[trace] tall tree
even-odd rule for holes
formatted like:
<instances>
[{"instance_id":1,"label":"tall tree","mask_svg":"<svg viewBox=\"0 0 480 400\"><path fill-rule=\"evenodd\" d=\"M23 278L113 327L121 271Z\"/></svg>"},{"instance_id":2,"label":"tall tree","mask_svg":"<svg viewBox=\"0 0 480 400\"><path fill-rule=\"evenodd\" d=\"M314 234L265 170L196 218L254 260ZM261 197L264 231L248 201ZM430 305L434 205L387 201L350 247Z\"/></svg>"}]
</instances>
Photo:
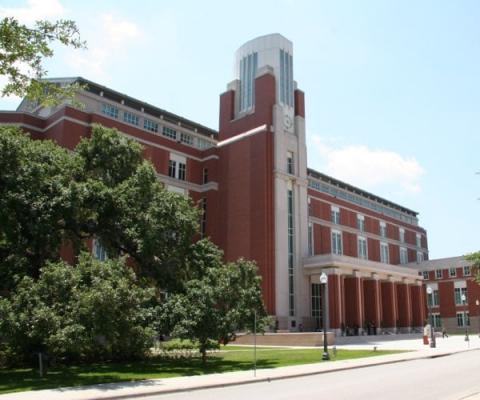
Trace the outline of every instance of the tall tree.
<instances>
[{"instance_id":1,"label":"tall tree","mask_svg":"<svg viewBox=\"0 0 480 400\"><path fill-rule=\"evenodd\" d=\"M476 277L477 282L480 283L480 251L476 251L478 252L471 253L465 256L466 260L472 262L472 264L473 272Z\"/></svg>"},{"instance_id":2,"label":"tall tree","mask_svg":"<svg viewBox=\"0 0 480 400\"><path fill-rule=\"evenodd\" d=\"M33 27L27 27L11 17L0 19L0 75L7 77L7 83L1 91L1 96L16 95L46 105L58 104L66 98L72 98L79 87L78 85L60 86L43 79L47 72L43 66L44 59L52 57L54 53L51 45L57 42L77 49L86 47L85 42L81 40L78 29L74 21L68 20L60 20L55 22L37 21Z\"/></svg>"},{"instance_id":3,"label":"tall tree","mask_svg":"<svg viewBox=\"0 0 480 400\"><path fill-rule=\"evenodd\" d=\"M186 292L172 295L162 307L159 325L159 330L178 338L194 340L198 344L198 348L204 362L206 362L207 352L212 346L212 342L218 344L226 344L233 340L238 332L248 329L252 332L256 316L257 328L259 332L263 332L271 321L267 316L262 299L260 283L261 279L257 274L257 266L252 262L241 259L236 262L223 265L219 260L206 269L205 273L201 278L190 280L186 285Z\"/></svg>"},{"instance_id":4,"label":"tall tree","mask_svg":"<svg viewBox=\"0 0 480 400\"><path fill-rule=\"evenodd\" d=\"M38 272L47 260L58 260L59 249L73 205L70 196L70 191L75 184L75 177L81 172L81 164L78 157L48 141L33 141L17 128L4 126L0 130L0 288L11 287L14 275L29 275L38 278Z\"/></svg>"}]
</instances>

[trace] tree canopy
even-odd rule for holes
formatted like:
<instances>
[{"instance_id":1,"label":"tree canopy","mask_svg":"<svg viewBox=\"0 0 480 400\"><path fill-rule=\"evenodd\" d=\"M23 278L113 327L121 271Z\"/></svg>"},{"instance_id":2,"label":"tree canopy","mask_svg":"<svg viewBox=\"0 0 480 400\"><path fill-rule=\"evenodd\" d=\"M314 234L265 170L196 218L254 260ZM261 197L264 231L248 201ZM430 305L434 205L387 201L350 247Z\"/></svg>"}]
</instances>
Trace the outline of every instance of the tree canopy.
<instances>
[{"instance_id":1,"label":"tree canopy","mask_svg":"<svg viewBox=\"0 0 480 400\"><path fill-rule=\"evenodd\" d=\"M72 98L79 87L75 84L68 86L61 86L43 79L47 72L43 65L44 59L52 57L54 53L52 44L57 43L78 49L87 47L85 42L81 40L79 31L74 21L68 20L60 20L55 22L43 21L37 21L33 28L20 23L12 17L0 19L0 75L7 77L7 83L1 91L1 96L16 95L44 105L51 105L58 104L66 98Z\"/></svg>"},{"instance_id":2,"label":"tree canopy","mask_svg":"<svg viewBox=\"0 0 480 400\"><path fill-rule=\"evenodd\" d=\"M58 358L88 360L101 357L112 359L137 356L152 344L151 316L157 315L156 331L197 341L204 358L210 341L227 343L233 339L237 331L251 328L255 311L260 332L267 322L256 265L245 260L224 264L222 251L208 239L198 240L200 211L188 197L165 190L152 164L143 158L142 146L116 130L94 125L90 137L83 138L73 151L68 151L47 140L32 140L17 127L0 126L0 342L19 358L25 360L34 352L46 352ZM109 259L103 263L94 260L84 252L93 238L106 249ZM61 252L68 247L73 254L68 263L61 259ZM159 306L163 291L170 293L167 300ZM97 344L99 350L96 357L94 349Z\"/></svg>"}]
</instances>

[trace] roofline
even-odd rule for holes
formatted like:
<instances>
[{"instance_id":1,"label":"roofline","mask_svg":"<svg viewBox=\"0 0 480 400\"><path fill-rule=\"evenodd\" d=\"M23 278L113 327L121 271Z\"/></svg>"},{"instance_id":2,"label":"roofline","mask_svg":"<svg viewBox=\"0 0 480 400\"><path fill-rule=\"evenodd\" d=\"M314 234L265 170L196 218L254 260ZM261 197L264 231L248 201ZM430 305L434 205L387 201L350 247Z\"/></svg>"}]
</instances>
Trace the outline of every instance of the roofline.
<instances>
[{"instance_id":1,"label":"roofline","mask_svg":"<svg viewBox=\"0 0 480 400\"><path fill-rule=\"evenodd\" d=\"M60 77L46 78L45 80L57 82L67 82L84 84L95 87L105 92L109 92L117 96L134 103L138 104L140 108L151 108L158 112L158 114L166 116L179 122L183 125L189 126L197 129L203 132L197 132L218 137L218 131L168 111L143 101L139 100L121 92L112 89L105 86L89 80L80 76L75 77Z\"/></svg>"},{"instance_id":2,"label":"roofline","mask_svg":"<svg viewBox=\"0 0 480 400\"><path fill-rule=\"evenodd\" d=\"M385 205L401 211L411 215L417 217L419 213L415 211L402 206L398 204L371 193L337 179L322 173L311 168L307 168L307 177L312 176L313 178L325 180L335 185L365 197L369 198Z\"/></svg>"}]
</instances>

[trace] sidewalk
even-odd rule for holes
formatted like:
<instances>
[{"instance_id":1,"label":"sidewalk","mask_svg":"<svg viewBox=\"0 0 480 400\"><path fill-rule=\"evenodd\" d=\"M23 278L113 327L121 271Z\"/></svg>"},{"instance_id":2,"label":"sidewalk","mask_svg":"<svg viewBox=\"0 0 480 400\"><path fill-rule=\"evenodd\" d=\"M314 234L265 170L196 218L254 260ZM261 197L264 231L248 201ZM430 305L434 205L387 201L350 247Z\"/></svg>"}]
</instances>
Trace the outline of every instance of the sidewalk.
<instances>
[{"instance_id":1,"label":"sidewalk","mask_svg":"<svg viewBox=\"0 0 480 400\"><path fill-rule=\"evenodd\" d=\"M467 351L480 350L480 339L473 335L469 343L465 342L463 336L454 336L447 339L437 338L437 348L432 348L419 344L419 339L406 339L382 341L380 337L372 338L366 343L352 343L340 346L337 348L371 348L375 344L379 350L393 349L414 350L410 352L358 359L317 363L271 369L256 370L256 377L253 371L244 371L197 376L128 382L71 388L53 389L0 395L0 400L65 400L123 399L136 397L202 389L260 382L333 372L337 371L381 365L427 358L434 358ZM321 358L321 348L316 348Z\"/></svg>"}]
</instances>

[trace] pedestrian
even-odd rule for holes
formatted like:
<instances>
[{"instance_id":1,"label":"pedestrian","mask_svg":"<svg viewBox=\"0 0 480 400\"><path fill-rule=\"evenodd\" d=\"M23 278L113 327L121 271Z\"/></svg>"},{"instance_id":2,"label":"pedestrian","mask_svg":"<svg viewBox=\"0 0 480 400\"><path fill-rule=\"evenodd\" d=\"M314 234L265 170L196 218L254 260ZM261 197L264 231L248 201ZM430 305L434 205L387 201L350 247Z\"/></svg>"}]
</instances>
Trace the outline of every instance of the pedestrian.
<instances>
[{"instance_id":1,"label":"pedestrian","mask_svg":"<svg viewBox=\"0 0 480 400\"><path fill-rule=\"evenodd\" d=\"M443 338L447 337L448 339L448 335L446 331L445 327L442 327L442 338Z\"/></svg>"}]
</instances>

